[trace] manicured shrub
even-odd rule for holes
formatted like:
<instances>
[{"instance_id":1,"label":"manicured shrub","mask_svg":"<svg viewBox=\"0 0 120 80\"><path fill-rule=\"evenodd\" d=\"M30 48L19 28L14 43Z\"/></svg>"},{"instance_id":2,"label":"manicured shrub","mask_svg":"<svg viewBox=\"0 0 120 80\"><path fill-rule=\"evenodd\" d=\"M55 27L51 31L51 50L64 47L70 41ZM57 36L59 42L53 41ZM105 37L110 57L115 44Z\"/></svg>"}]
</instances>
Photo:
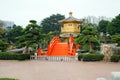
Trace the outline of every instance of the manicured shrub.
<instances>
[{"instance_id":1,"label":"manicured shrub","mask_svg":"<svg viewBox=\"0 0 120 80\"><path fill-rule=\"evenodd\" d=\"M18 60L26 60L30 59L30 54L20 54L20 56L18 56Z\"/></svg>"},{"instance_id":2,"label":"manicured shrub","mask_svg":"<svg viewBox=\"0 0 120 80\"><path fill-rule=\"evenodd\" d=\"M83 59L84 54L80 54L78 55L78 59L80 62L82 58Z\"/></svg>"},{"instance_id":3,"label":"manicured shrub","mask_svg":"<svg viewBox=\"0 0 120 80\"><path fill-rule=\"evenodd\" d=\"M111 62L118 62L120 60L120 56L118 55L115 55L111 56L111 60L110 58Z\"/></svg>"},{"instance_id":4,"label":"manicured shrub","mask_svg":"<svg viewBox=\"0 0 120 80\"><path fill-rule=\"evenodd\" d=\"M102 54L86 54L84 55L83 56L83 61L99 61L103 60L104 55Z\"/></svg>"},{"instance_id":5,"label":"manicured shrub","mask_svg":"<svg viewBox=\"0 0 120 80\"><path fill-rule=\"evenodd\" d=\"M30 54L20 54L7 52L0 52L0 60L25 60L30 59Z\"/></svg>"},{"instance_id":6,"label":"manicured shrub","mask_svg":"<svg viewBox=\"0 0 120 80\"><path fill-rule=\"evenodd\" d=\"M95 52L95 50L91 50L90 52L89 50L89 53L94 54Z\"/></svg>"}]
</instances>

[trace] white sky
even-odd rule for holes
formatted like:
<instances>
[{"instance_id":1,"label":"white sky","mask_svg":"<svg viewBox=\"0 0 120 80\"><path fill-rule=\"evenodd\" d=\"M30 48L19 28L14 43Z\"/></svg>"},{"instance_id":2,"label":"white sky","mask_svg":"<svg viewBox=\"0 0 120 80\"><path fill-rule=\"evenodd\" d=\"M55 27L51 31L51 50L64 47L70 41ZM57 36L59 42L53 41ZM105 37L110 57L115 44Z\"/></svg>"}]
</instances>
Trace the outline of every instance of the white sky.
<instances>
[{"instance_id":1,"label":"white sky","mask_svg":"<svg viewBox=\"0 0 120 80\"><path fill-rule=\"evenodd\" d=\"M65 15L65 17L68 17L68 13L71 11L73 12L73 16L77 18L82 18L86 16L94 16L98 17L99 16L114 17L120 14L120 0L0 0L0 19L3 20L14 21L14 23L18 25L22 25L26 26L29 22L29 20L33 19L38 21L39 22L43 19L50 16L50 15L59 13L63 15Z\"/></svg>"}]
</instances>

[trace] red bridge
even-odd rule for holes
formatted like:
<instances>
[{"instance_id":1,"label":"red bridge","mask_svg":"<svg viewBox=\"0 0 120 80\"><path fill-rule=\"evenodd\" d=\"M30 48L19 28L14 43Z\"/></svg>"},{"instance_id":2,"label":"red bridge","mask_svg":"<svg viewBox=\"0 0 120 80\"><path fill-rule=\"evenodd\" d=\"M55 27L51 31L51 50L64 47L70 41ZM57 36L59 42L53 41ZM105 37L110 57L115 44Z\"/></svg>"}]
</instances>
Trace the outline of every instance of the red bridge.
<instances>
[{"instance_id":1,"label":"red bridge","mask_svg":"<svg viewBox=\"0 0 120 80\"><path fill-rule=\"evenodd\" d=\"M44 55L49 56L73 56L73 58L76 54L76 50L80 47L75 45L73 40L73 36L71 36L69 37L69 41L67 42L61 42L60 38L56 36L55 36L48 46L47 50L48 48L48 51L46 52L42 52L40 48L38 48L38 56Z\"/></svg>"}]
</instances>

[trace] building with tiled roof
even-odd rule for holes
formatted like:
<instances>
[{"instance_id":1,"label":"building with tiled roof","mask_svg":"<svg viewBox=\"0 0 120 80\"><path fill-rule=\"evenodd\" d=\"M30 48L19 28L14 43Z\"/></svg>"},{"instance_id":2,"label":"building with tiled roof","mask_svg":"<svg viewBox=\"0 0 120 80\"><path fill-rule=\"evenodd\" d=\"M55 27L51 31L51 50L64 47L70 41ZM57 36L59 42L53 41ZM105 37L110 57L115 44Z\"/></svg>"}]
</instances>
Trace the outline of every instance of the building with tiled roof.
<instances>
[{"instance_id":1,"label":"building with tiled roof","mask_svg":"<svg viewBox=\"0 0 120 80\"><path fill-rule=\"evenodd\" d=\"M80 32L80 24L84 23L82 22L84 21L73 17L72 14L72 12L70 12L69 15L69 17L65 19L59 21L60 24L62 24L61 29L61 35L59 36L64 37L70 37L68 36L73 35L75 38Z\"/></svg>"}]
</instances>

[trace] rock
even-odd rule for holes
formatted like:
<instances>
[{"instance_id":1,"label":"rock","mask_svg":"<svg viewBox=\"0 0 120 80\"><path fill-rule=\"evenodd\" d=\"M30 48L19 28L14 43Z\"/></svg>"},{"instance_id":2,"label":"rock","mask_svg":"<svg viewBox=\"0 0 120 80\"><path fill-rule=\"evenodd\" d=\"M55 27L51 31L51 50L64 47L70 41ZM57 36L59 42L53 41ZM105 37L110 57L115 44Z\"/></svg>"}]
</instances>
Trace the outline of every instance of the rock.
<instances>
[{"instance_id":1,"label":"rock","mask_svg":"<svg viewBox=\"0 0 120 80\"><path fill-rule=\"evenodd\" d=\"M110 75L111 79L109 80L120 80L120 72L111 72L111 77Z\"/></svg>"},{"instance_id":2,"label":"rock","mask_svg":"<svg viewBox=\"0 0 120 80\"><path fill-rule=\"evenodd\" d=\"M95 80L107 80L104 78L98 78Z\"/></svg>"}]
</instances>

